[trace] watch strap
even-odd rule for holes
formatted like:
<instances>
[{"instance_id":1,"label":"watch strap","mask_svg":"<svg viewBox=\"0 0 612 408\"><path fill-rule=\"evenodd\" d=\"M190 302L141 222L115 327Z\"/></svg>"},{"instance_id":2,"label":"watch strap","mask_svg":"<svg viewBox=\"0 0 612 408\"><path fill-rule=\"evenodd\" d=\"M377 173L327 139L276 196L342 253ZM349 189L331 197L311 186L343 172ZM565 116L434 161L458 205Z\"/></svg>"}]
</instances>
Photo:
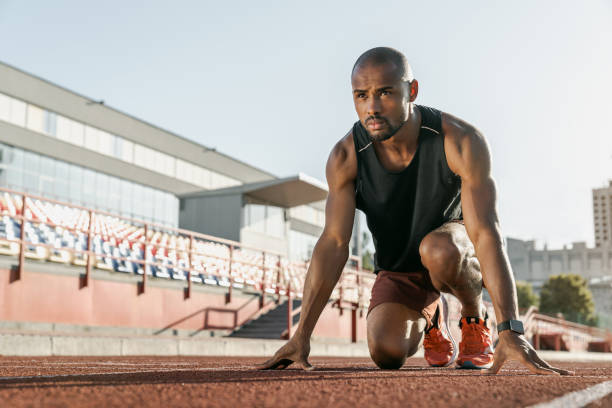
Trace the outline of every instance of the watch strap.
<instances>
[{"instance_id":1,"label":"watch strap","mask_svg":"<svg viewBox=\"0 0 612 408\"><path fill-rule=\"evenodd\" d=\"M517 333L522 334L524 334L524 328L522 322L519 320L510 319L500 323L497 325L497 329L498 333L499 333L505 330L510 330Z\"/></svg>"}]
</instances>

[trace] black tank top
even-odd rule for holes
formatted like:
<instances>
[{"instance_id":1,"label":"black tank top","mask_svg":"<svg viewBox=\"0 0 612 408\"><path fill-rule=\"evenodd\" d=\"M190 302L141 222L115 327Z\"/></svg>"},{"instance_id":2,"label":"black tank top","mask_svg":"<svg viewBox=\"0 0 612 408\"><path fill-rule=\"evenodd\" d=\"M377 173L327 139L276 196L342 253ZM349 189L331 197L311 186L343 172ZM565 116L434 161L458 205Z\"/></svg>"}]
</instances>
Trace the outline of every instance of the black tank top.
<instances>
[{"instance_id":1,"label":"black tank top","mask_svg":"<svg viewBox=\"0 0 612 408\"><path fill-rule=\"evenodd\" d=\"M421 114L421 128L418 136L416 152L408 167L398 172L391 172L384 168L379 160L363 125L358 120L353 127L353 138L357 155L358 170L356 182L356 207L365 213L368 226L372 234L375 251L374 259L375 273L384 270L395 272L409 272L426 271L419 256L419 246L425 235L448 221L462 218L460 195L461 179L449 169L444 149L444 138L441 127L441 111L428 107L415 105Z\"/></svg>"}]
</instances>

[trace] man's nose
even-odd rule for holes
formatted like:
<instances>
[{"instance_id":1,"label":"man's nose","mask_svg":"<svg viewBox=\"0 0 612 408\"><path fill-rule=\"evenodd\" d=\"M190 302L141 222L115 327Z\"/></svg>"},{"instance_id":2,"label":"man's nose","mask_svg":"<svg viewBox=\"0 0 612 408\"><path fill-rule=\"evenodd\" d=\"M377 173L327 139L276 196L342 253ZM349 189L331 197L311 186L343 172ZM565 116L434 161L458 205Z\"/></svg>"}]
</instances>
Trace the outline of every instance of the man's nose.
<instances>
[{"instance_id":1,"label":"man's nose","mask_svg":"<svg viewBox=\"0 0 612 408\"><path fill-rule=\"evenodd\" d=\"M378 97L372 97L368 99L367 110L368 117L369 116L375 116L379 114L380 114L381 109L380 100Z\"/></svg>"}]
</instances>

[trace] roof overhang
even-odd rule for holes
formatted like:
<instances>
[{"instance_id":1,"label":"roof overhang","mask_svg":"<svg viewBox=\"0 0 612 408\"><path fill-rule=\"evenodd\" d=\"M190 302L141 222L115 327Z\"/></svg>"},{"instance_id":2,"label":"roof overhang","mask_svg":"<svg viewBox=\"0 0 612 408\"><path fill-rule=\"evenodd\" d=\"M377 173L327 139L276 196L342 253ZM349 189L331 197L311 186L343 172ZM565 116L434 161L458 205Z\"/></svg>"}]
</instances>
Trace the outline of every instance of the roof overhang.
<instances>
[{"instance_id":1,"label":"roof overhang","mask_svg":"<svg viewBox=\"0 0 612 408\"><path fill-rule=\"evenodd\" d=\"M326 199L328 193L328 189L326 185L318 180L302 173L300 173L294 176L241 185L217 190L205 191L184 195L181 198L200 197L240 193L254 200L285 208L289 208L308 204Z\"/></svg>"}]
</instances>

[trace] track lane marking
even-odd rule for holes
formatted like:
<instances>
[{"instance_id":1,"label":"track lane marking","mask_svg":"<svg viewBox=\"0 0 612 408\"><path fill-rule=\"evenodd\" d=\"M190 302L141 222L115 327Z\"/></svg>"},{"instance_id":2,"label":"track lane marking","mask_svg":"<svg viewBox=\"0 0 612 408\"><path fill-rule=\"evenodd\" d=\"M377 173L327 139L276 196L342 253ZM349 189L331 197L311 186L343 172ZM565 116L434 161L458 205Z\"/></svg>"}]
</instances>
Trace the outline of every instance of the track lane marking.
<instances>
[{"instance_id":1,"label":"track lane marking","mask_svg":"<svg viewBox=\"0 0 612 408\"><path fill-rule=\"evenodd\" d=\"M605 397L612 392L612 381L607 381L579 391L573 392L547 402L532 405L526 408L554 408L577 407L581 407Z\"/></svg>"}]
</instances>

